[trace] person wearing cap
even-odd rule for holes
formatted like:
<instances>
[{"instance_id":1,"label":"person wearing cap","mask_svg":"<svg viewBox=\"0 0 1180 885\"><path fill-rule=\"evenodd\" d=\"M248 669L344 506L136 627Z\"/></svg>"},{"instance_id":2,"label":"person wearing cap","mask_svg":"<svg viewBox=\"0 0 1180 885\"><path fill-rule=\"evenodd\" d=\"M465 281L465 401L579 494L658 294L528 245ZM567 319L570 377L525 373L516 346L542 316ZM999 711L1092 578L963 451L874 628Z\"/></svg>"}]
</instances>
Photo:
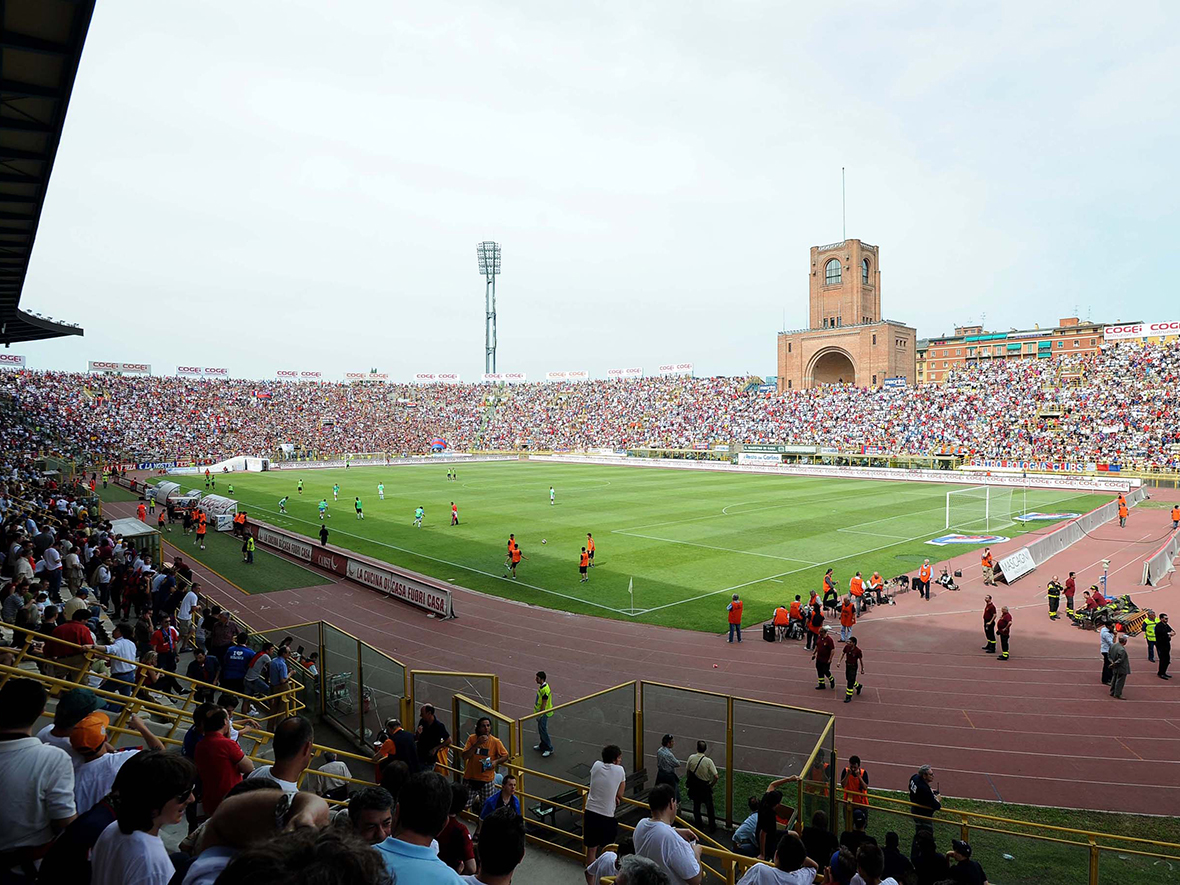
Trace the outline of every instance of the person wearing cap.
<instances>
[{"instance_id":1,"label":"person wearing cap","mask_svg":"<svg viewBox=\"0 0 1180 885\"><path fill-rule=\"evenodd\" d=\"M110 719L105 713L96 711L89 714L72 729L69 742L83 762L75 769L75 806L79 814L84 814L109 793L120 768L143 748L139 747L128 748L116 751L109 741L108 730ZM145 748L163 751L164 747L162 743L139 717L132 715L128 724L143 737Z\"/></svg>"},{"instance_id":2,"label":"person wearing cap","mask_svg":"<svg viewBox=\"0 0 1180 885\"><path fill-rule=\"evenodd\" d=\"M1130 659L1126 646L1128 639L1125 633L1121 633L1109 653L1109 662L1111 674L1110 692L1111 696L1117 699L1122 699L1122 693L1126 678L1131 673Z\"/></svg>"},{"instance_id":3,"label":"person wearing cap","mask_svg":"<svg viewBox=\"0 0 1180 885\"><path fill-rule=\"evenodd\" d=\"M75 726L89 715L99 709L102 703L99 697L88 688L75 688L61 695L56 706L53 722L39 730L36 737L44 743L61 748L69 755L75 768L83 763L83 759L74 749L70 741L70 736Z\"/></svg>"},{"instance_id":4,"label":"person wearing cap","mask_svg":"<svg viewBox=\"0 0 1180 885\"><path fill-rule=\"evenodd\" d=\"M865 843L876 844L876 840L866 832L868 815L866 809L858 807L852 811L851 817L853 829L844 831L840 837L839 843L854 853Z\"/></svg>"},{"instance_id":5,"label":"person wearing cap","mask_svg":"<svg viewBox=\"0 0 1180 885\"><path fill-rule=\"evenodd\" d=\"M950 875L951 880L958 885L987 885L987 876L981 865L976 861L971 859L972 849L969 843L960 839L953 839L952 848L947 854L947 859L951 862Z\"/></svg>"}]
</instances>

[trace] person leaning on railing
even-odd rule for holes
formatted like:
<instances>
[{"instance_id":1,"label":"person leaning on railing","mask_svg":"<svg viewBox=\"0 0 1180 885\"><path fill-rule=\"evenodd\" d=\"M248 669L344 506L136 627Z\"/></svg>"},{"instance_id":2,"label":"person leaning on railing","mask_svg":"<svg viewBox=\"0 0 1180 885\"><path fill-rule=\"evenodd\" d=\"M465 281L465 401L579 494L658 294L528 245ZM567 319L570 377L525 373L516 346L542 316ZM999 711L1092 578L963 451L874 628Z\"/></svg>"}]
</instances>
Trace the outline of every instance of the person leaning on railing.
<instances>
[{"instance_id":1,"label":"person leaning on railing","mask_svg":"<svg viewBox=\"0 0 1180 885\"><path fill-rule=\"evenodd\" d=\"M699 885L702 877L701 857L702 847L691 830L672 827L677 815L678 805L673 788L668 784L657 784L650 793L648 801L650 816L638 822L633 835L636 855L648 858L660 866L668 875L673 885Z\"/></svg>"}]
</instances>

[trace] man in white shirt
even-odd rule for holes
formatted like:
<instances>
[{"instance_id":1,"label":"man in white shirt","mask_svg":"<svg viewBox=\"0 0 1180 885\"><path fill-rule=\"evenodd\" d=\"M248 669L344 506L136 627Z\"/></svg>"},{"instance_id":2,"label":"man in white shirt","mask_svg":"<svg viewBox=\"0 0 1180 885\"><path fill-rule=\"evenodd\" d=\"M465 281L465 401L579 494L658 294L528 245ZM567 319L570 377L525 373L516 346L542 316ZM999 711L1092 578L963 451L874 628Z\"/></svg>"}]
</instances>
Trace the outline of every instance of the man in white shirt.
<instances>
[{"instance_id":1,"label":"man in white shirt","mask_svg":"<svg viewBox=\"0 0 1180 885\"><path fill-rule=\"evenodd\" d=\"M636 825L633 836L636 854L654 861L669 875L672 885L700 885L702 874L700 862L701 848L690 830L673 828L672 824L677 814L678 804L673 786L666 784L656 784L649 795L650 817L641 821Z\"/></svg>"},{"instance_id":2,"label":"man in white shirt","mask_svg":"<svg viewBox=\"0 0 1180 885\"><path fill-rule=\"evenodd\" d=\"M299 791L298 782L314 751L313 745L314 735L311 722L300 716L290 716L283 720L276 726L272 743L275 761L272 765L263 766L254 770L246 779L268 778L276 781L285 792L293 794Z\"/></svg>"},{"instance_id":3,"label":"man in white shirt","mask_svg":"<svg viewBox=\"0 0 1180 885\"><path fill-rule=\"evenodd\" d=\"M131 748L116 751L108 741L107 728L111 719L104 713L95 711L77 724L71 732L70 744L84 761L75 771L75 806L83 815L109 793L120 768L141 749ZM129 725L141 735L147 749L162 751L165 747L138 716L130 716Z\"/></svg>"},{"instance_id":4,"label":"man in white shirt","mask_svg":"<svg viewBox=\"0 0 1180 885\"><path fill-rule=\"evenodd\" d=\"M177 626L180 636L182 646L186 646L193 631L192 613L193 607L198 604L198 597L190 585L182 598L177 611Z\"/></svg>"},{"instance_id":5,"label":"man in white shirt","mask_svg":"<svg viewBox=\"0 0 1180 885\"><path fill-rule=\"evenodd\" d=\"M585 863L587 867L593 866L597 854L606 845L615 843L617 838L617 821L615 817L617 805L622 799L627 775L621 764L622 752L618 745L609 745L603 749L601 761L596 761L591 768L588 793L585 804L583 827L583 842L586 850Z\"/></svg>"},{"instance_id":6,"label":"man in white shirt","mask_svg":"<svg viewBox=\"0 0 1180 885\"><path fill-rule=\"evenodd\" d=\"M4 783L4 800L0 805L0 855L21 850L21 856L13 861L29 867L47 851L52 841L75 817L73 764L62 748L46 744L31 736L32 728L44 710L48 698L44 689L37 681L26 679L10 679L0 690L0 783Z\"/></svg>"},{"instance_id":7,"label":"man in white shirt","mask_svg":"<svg viewBox=\"0 0 1180 885\"><path fill-rule=\"evenodd\" d=\"M61 603L60 588L62 581L62 560L59 543L55 543L46 548L42 556L43 574L48 583L48 592L51 600Z\"/></svg>"},{"instance_id":8,"label":"man in white shirt","mask_svg":"<svg viewBox=\"0 0 1180 885\"><path fill-rule=\"evenodd\" d=\"M111 674L112 678L104 686L105 690L117 692L128 697L132 695L136 678L136 670L134 662L138 657L136 645L132 639L133 629L129 623L121 622L114 628L113 635L114 642L110 645L102 647L103 651L122 660L110 659ZM117 713L122 708L114 702L108 702L104 708Z\"/></svg>"}]
</instances>

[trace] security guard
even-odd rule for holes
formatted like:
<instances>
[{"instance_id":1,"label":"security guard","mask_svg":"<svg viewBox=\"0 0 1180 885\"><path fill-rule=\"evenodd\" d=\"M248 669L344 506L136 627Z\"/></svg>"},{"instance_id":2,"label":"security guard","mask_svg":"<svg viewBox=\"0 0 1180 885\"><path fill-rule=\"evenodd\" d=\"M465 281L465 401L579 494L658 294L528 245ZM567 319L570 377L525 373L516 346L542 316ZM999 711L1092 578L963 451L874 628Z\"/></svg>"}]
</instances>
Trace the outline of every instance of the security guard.
<instances>
[{"instance_id":1,"label":"security guard","mask_svg":"<svg viewBox=\"0 0 1180 885\"><path fill-rule=\"evenodd\" d=\"M1148 659L1151 663L1155 661L1156 626L1160 622L1154 611L1149 609L1146 613L1145 619L1143 623L1145 636L1147 645Z\"/></svg>"},{"instance_id":2,"label":"security guard","mask_svg":"<svg viewBox=\"0 0 1180 885\"><path fill-rule=\"evenodd\" d=\"M1055 620L1059 617L1058 612L1060 597L1063 589L1062 585L1058 582L1058 578L1055 574L1052 579L1048 582L1047 591L1049 614L1050 619Z\"/></svg>"},{"instance_id":3,"label":"security guard","mask_svg":"<svg viewBox=\"0 0 1180 885\"><path fill-rule=\"evenodd\" d=\"M1171 510L1171 517L1173 524L1173 531L1180 527L1180 504L1175 504ZM104 488L105 486L105 480L104 482Z\"/></svg>"},{"instance_id":4,"label":"security guard","mask_svg":"<svg viewBox=\"0 0 1180 885\"><path fill-rule=\"evenodd\" d=\"M253 564L254 560L254 554L256 547L254 537L248 534L243 548L245 553L244 561L248 564Z\"/></svg>"}]
</instances>

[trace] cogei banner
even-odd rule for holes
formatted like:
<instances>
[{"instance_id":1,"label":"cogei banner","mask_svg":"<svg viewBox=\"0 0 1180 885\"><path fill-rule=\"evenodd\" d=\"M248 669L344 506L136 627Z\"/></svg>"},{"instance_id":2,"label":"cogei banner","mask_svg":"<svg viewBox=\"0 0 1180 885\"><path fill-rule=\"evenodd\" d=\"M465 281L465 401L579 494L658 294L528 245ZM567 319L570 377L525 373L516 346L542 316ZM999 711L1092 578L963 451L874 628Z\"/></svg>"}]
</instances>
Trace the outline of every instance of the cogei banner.
<instances>
[{"instance_id":1,"label":"cogei banner","mask_svg":"<svg viewBox=\"0 0 1180 885\"><path fill-rule=\"evenodd\" d=\"M643 371L642 367L633 367L629 368L607 369L607 375L608 379L619 380L635 380L643 378Z\"/></svg>"},{"instance_id":2,"label":"cogei banner","mask_svg":"<svg viewBox=\"0 0 1180 885\"><path fill-rule=\"evenodd\" d=\"M1180 320L1173 321L1160 321L1156 322L1127 324L1105 327L1103 335L1105 341L1115 341L1130 340L1180 335Z\"/></svg>"},{"instance_id":3,"label":"cogei banner","mask_svg":"<svg viewBox=\"0 0 1180 885\"><path fill-rule=\"evenodd\" d=\"M24 369L26 365L26 357L20 355L5 353L0 353L0 368Z\"/></svg>"},{"instance_id":4,"label":"cogei banner","mask_svg":"<svg viewBox=\"0 0 1180 885\"><path fill-rule=\"evenodd\" d=\"M150 364L135 363L116 361L88 361L88 371L94 373L150 374L151 370Z\"/></svg>"},{"instance_id":5,"label":"cogei banner","mask_svg":"<svg viewBox=\"0 0 1180 885\"><path fill-rule=\"evenodd\" d=\"M320 381L323 376L323 371L295 370L283 370L281 369L276 371L276 379L283 381Z\"/></svg>"},{"instance_id":6,"label":"cogei banner","mask_svg":"<svg viewBox=\"0 0 1180 885\"><path fill-rule=\"evenodd\" d=\"M667 364L658 366L658 374L662 376L693 375L693 363L679 363L677 364Z\"/></svg>"},{"instance_id":7,"label":"cogei banner","mask_svg":"<svg viewBox=\"0 0 1180 885\"><path fill-rule=\"evenodd\" d=\"M177 366L177 375L180 377L203 378L228 378L228 368L217 368L190 366Z\"/></svg>"}]
</instances>

